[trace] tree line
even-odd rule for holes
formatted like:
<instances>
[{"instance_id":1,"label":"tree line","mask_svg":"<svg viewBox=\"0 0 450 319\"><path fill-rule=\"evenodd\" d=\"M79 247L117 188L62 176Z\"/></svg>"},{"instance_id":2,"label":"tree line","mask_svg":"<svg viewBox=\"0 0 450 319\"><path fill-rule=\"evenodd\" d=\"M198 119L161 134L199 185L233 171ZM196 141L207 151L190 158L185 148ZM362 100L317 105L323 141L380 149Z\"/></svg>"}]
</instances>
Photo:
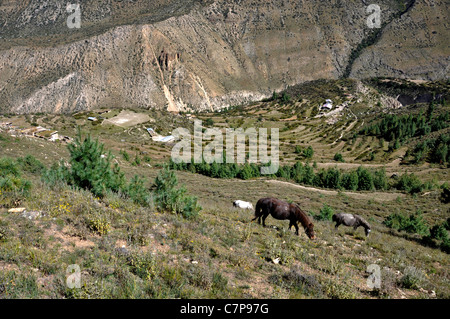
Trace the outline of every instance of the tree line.
<instances>
[{"instance_id":1,"label":"tree line","mask_svg":"<svg viewBox=\"0 0 450 319\"><path fill-rule=\"evenodd\" d=\"M327 169L317 169L315 164L312 165L308 162L304 164L299 161L292 165L286 165L280 166L277 172L272 175L261 175L261 168L266 165L251 163L239 164L222 162L224 163L208 163L204 160L200 163L196 163L192 160L188 163L176 163L170 159L169 166L173 170L187 171L215 178L220 178L227 179L236 178L246 180L254 178L263 177L279 178L310 186L342 190L361 191L367 191L397 189L412 194L421 192L434 187L433 183L422 183L416 175L405 173L395 180L387 177L384 168L376 169L368 169L362 166L352 170L344 171L336 167L332 167Z\"/></svg>"},{"instance_id":2,"label":"tree line","mask_svg":"<svg viewBox=\"0 0 450 319\"><path fill-rule=\"evenodd\" d=\"M416 115L411 114L402 116L390 114L384 115L382 119L376 123L367 126L360 130L360 134L379 137L391 142L394 145L404 143L408 138L424 136L432 132L440 130L449 127L449 112L446 112L434 117L435 106L434 102L430 104L425 114L422 111Z\"/></svg>"}]
</instances>

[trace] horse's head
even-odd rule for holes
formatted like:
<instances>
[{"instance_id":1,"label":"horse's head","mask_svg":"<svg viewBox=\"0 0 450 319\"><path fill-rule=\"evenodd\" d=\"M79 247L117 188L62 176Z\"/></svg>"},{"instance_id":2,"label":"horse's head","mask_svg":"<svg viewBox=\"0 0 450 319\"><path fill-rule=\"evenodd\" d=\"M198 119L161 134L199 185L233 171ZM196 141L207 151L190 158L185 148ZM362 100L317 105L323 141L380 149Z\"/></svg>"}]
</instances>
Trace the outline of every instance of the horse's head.
<instances>
[{"instance_id":1,"label":"horse's head","mask_svg":"<svg viewBox=\"0 0 450 319\"><path fill-rule=\"evenodd\" d=\"M313 229L314 227L313 223L310 220L305 212L297 205L293 205L294 209L294 213L296 214L297 221L301 222L304 228L306 234L311 240L315 239L315 234Z\"/></svg>"},{"instance_id":2,"label":"horse's head","mask_svg":"<svg viewBox=\"0 0 450 319\"><path fill-rule=\"evenodd\" d=\"M361 217L360 216L356 216L359 221L360 225L364 226L365 232L366 237L368 237L371 231L371 227L369 223Z\"/></svg>"},{"instance_id":3,"label":"horse's head","mask_svg":"<svg viewBox=\"0 0 450 319\"><path fill-rule=\"evenodd\" d=\"M305 229L305 232L308 237L312 240L316 239L315 238L315 234L313 228L314 227L313 223L309 223Z\"/></svg>"}]
</instances>

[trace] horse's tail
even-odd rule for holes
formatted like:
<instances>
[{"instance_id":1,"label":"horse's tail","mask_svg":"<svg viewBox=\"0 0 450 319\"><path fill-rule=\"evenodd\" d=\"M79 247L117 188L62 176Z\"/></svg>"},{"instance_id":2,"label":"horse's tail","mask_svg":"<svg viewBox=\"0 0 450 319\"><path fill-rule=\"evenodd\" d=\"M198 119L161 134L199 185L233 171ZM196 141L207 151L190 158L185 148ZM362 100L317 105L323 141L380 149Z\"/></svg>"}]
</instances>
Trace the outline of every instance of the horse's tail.
<instances>
[{"instance_id":1,"label":"horse's tail","mask_svg":"<svg viewBox=\"0 0 450 319\"><path fill-rule=\"evenodd\" d=\"M262 201L259 200L256 204L255 209L255 216L253 220L255 220L259 217L261 216L262 205Z\"/></svg>"}]
</instances>

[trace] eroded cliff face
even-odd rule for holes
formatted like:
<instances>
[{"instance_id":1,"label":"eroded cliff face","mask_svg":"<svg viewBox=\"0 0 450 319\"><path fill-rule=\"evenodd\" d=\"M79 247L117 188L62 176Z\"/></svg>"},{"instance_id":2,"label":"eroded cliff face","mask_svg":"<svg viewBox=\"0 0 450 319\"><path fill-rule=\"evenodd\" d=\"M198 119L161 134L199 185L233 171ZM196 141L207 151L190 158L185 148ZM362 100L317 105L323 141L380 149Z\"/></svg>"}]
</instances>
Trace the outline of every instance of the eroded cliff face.
<instances>
[{"instance_id":1,"label":"eroded cliff face","mask_svg":"<svg viewBox=\"0 0 450 319\"><path fill-rule=\"evenodd\" d=\"M212 110L261 99L286 86L321 78L337 78L345 74L351 52L373 31L365 24L368 16L365 1L289 1L285 0L185 1L181 6L179 0L141 1L88 1L81 4L82 24L80 29L68 29L64 22L68 15L63 7L54 1L9 1L0 2L2 34L0 57L0 110L19 113L48 112L70 112L101 107L127 107L164 108L171 111L192 110ZM376 43L364 48L350 66L352 77L361 78L381 75L427 79L448 78L448 43L448 9L444 1L418 1L400 15L405 10L400 1L384 0L379 2L385 22Z\"/></svg>"}]
</instances>

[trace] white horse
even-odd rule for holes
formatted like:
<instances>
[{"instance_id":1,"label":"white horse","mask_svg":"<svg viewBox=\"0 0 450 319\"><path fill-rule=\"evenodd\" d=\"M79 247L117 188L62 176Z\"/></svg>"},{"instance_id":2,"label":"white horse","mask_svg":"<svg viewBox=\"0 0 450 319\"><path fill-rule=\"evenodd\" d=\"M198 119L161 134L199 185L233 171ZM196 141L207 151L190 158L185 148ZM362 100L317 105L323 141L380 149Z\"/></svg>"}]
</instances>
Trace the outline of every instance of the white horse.
<instances>
[{"instance_id":1,"label":"white horse","mask_svg":"<svg viewBox=\"0 0 450 319\"><path fill-rule=\"evenodd\" d=\"M252 204L253 203L243 201L241 200L237 200L233 202L233 206L239 208L244 209L248 209L253 210L254 208Z\"/></svg>"}]
</instances>

